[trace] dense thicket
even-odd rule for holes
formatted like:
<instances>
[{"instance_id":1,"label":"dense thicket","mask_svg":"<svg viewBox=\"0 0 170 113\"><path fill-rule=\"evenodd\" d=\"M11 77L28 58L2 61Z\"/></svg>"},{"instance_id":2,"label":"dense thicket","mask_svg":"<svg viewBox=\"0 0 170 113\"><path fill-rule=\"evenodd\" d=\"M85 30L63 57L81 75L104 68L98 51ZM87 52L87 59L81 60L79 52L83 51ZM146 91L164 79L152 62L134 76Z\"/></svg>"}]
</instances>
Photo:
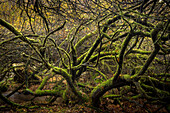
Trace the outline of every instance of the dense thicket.
<instances>
[{"instance_id":1,"label":"dense thicket","mask_svg":"<svg viewBox=\"0 0 170 113\"><path fill-rule=\"evenodd\" d=\"M1 85L0 98L8 104L13 106L24 107L30 107L14 103L8 99L11 95L20 90L28 93L36 97L49 95L48 103L53 103L59 97L63 97L63 102L67 103L71 101L74 103L79 102L90 102L95 107L100 106L100 97L112 99L119 102L123 100L127 100L141 106L134 101L134 99L145 98L146 102L142 107L148 110L145 106L146 103L162 104L161 108L168 106L170 99L169 66L170 61L169 34L170 30L168 10L169 8L169 2L166 0L16 0L4 0L0 2L0 26L0 83ZM19 87L15 88L12 93L5 97L2 93L6 86L10 85L11 81L22 83ZM30 89L35 83L39 86L34 90ZM45 88L50 85L50 89Z\"/></svg>"}]
</instances>

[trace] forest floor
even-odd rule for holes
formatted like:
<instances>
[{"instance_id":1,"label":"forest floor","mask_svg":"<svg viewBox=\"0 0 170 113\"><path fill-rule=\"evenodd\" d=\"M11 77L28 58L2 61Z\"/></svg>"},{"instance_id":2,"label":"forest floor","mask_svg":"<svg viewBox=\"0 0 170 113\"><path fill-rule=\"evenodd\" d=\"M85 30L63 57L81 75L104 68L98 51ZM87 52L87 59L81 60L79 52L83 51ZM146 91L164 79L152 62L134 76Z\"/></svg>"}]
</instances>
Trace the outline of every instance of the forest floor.
<instances>
[{"instance_id":1,"label":"forest floor","mask_svg":"<svg viewBox=\"0 0 170 113\"><path fill-rule=\"evenodd\" d=\"M108 98L104 99L102 99L100 107L96 109L97 108L92 107L89 102L82 104L74 103L74 104L70 101L67 105L63 103L61 98L60 97L56 99L56 100L53 104L49 105L50 104L45 103L47 98L46 96L34 98L36 99L34 101L30 101L31 98L33 98L29 95L25 95L21 93L21 94L17 92L18 93L16 93L10 97L10 101L11 100L22 105L26 105L31 106L37 105L38 107L30 109L23 108L19 109L14 109L11 107L10 107L2 102L0 102L0 113L18 113L23 112L47 113L146 113L150 112L161 113L168 113L168 111L164 108L165 107L161 108L162 105L159 105L147 104L144 106L143 106L146 101L145 99L140 99L134 100L128 101L130 100L122 100L119 102L117 102L113 100ZM35 84L34 86L32 89L32 90L36 89L36 88ZM9 88L10 90L12 89L10 88Z\"/></svg>"},{"instance_id":2,"label":"forest floor","mask_svg":"<svg viewBox=\"0 0 170 113\"><path fill-rule=\"evenodd\" d=\"M39 107L32 109L28 109L24 108L20 109L15 109L15 110L11 108L6 106L7 107L1 108L0 112L3 113L16 113L25 112L45 113L147 113L149 112L145 109L139 106L137 106L129 102L125 102L127 101L123 102L122 107L120 107L120 105L116 105L109 103L107 105L103 102L101 105L99 110L95 110L94 108L90 107L89 103L86 103L82 105L78 104L73 105L55 104L50 105L40 104ZM168 113L164 108L157 111L159 108L159 106L154 105L147 105L147 109L151 112L160 113ZM5 106L4 104L3 106Z\"/></svg>"}]
</instances>

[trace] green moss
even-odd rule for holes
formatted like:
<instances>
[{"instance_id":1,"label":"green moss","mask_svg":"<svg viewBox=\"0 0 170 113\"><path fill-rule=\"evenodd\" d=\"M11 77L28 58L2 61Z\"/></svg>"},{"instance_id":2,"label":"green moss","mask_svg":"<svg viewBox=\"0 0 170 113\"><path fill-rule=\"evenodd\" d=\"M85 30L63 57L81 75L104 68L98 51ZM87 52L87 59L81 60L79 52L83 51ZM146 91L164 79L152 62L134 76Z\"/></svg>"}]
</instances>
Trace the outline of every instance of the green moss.
<instances>
[{"instance_id":1,"label":"green moss","mask_svg":"<svg viewBox=\"0 0 170 113\"><path fill-rule=\"evenodd\" d=\"M61 76L63 76L65 78L69 78L70 77L71 79L71 75L68 74L66 69L64 69L57 67L52 67L54 72L57 74L61 74Z\"/></svg>"},{"instance_id":2,"label":"green moss","mask_svg":"<svg viewBox=\"0 0 170 113\"><path fill-rule=\"evenodd\" d=\"M142 94L140 94L130 97L130 99L136 99L142 96L140 95Z\"/></svg>"},{"instance_id":3,"label":"green moss","mask_svg":"<svg viewBox=\"0 0 170 113\"><path fill-rule=\"evenodd\" d=\"M103 82L97 86L92 90L91 95L95 94L96 92L97 94L97 90L104 90L106 88L104 87L111 86L113 83L113 78L109 79Z\"/></svg>"},{"instance_id":4,"label":"green moss","mask_svg":"<svg viewBox=\"0 0 170 113\"><path fill-rule=\"evenodd\" d=\"M132 78L130 75L126 74L119 77L121 77L121 79L128 81L126 82L130 82Z\"/></svg>"},{"instance_id":5,"label":"green moss","mask_svg":"<svg viewBox=\"0 0 170 113\"><path fill-rule=\"evenodd\" d=\"M110 94L111 95L106 95L102 97L104 98L117 98L122 97L120 95Z\"/></svg>"},{"instance_id":6,"label":"green moss","mask_svg":"<svg viewBox=\"0 0 170 113\"><path fill-rule=\"evenodd\" d=\"M33 39L26 37L27 39L28 40L32 43L40 43L40 42L34 39Z\"/></svg>"},{"instance_id":7,"label":"green moss","mask_svg":"<svg viewBox=\"0 0 170 113\"><path fill-rule=\"evenodd\" d=\"M62 95L63 100L66 101L67 100L66 91L67 90L65 90Z\"/></svg>"},{"instance_id":8,"label":"green moss","mask_svg":"<svg viewBox=\"0 0 170 113\"><path fill-rule=\"evenodd\" d=\"M36 90L36 94L39 95L59 95L64 92L57 90Z\"/></svg>"},{"instance_id":9,"label":"green moss","mask_svg":"<svg viewBox=\"0 0 170 113\"><path fill-rule=\"evenodd\" d=\"M149 91L158 93L159 94L166 96L169 96L170 94L168 91L161 90L155 87L144 84L142 84L142 86L149 90Z\"/></svg>"},{"instance_id":10,"label":"green moss","mask_svg":"<svg viewBox=\"0 0 170 113\"><path fill-rule=\"evenodd\" d=\"M40 85L37 90L40 90L44 88L42 87L44 87L46 83L49 78L47 75L42 81Z\"/></svg>"},{"instance_id":11,"label":"green moss","mask_svg":"<svg viewBox=\"0 0 170 113\"><path fill-rule=\"evenodd\" d=\"M96 68L88 67L86 68L93 70L94 70L100 74L105 80L107 79L106 75Z\"/></svg>"},{"instance_id":12,"label":"green moss","mask_svg":"<svg viewBox=\"0 0 170 113\"><path fill-rule=\"evenodd\" d=\"M111 37L105 33L102 34L109 40L111 39Z\"/></svg>"},{"instance_id":13,"label":"green moss","mask_svg":"<svg viewBox=\"0 0 170 113\"><path fill-rule=\"evenodd\" d=\"M33 94L35 93L31 90L27 88L25 91L30 92L32 94Z\"/></svg>"},{"instance_id":14,"label":"green moss","mask_svg":"<svg viewBox=\"0 0 170 113\"><path fill-rule=\"evenodd\" d=\"M78 43L76 43L75 47L76 49L80 46L87 40L97 33L97 30L93 32L88 34L81 39Z\"/></svg>"}]
</instances>

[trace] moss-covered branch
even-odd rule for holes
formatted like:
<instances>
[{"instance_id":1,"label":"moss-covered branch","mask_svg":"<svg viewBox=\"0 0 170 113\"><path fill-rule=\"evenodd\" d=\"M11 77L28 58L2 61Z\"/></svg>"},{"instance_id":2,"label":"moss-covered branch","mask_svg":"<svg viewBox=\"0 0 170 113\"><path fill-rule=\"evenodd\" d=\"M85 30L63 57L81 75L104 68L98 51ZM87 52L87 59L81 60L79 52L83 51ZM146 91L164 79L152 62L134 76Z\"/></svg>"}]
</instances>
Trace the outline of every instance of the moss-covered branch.
<instances>
[{"instance_id":1,"label":"moss-covered branch","mask_svg":"<svg viewBox=\"0 0 170 113\"><path fill-rule=\"evenodd\" d=\"M57 28L49 33L47 35L44 40L43 45L44 48L45 46L45 45L49 36L57 31L61 30L65 25L66 24L66 20L62 25Z\"/></svg>"},{"instance_id":2,"label":"moss-covered branch","mask_svg":"<svg viewBox=\"0 0 170 113\"><path fill-rule=\"evenodd\" d=\"M151 35L153 42L155 46L155 48L152 53L151 53L149 57L145 63L142 68L139 72L140 73L133 75L136 76L143 75L153 60L158 53L160 49L160 47L158 43L155 43L155 42L157 39L158 31L159 33L160 29L164 28L163 27L162 23L161 26L159 23L158 26L157 24L153 30L152 29Z\"/></svg>"},{"instance_id":3,"label":"moss-covered branch","mask_svg":"<svg viewBox=\"0 0 170 113\"><path fill-rule=\"evenodd\" d=\"M87 69L89 69L94 70L100 74L101 74L101 76L105 79L103 80L107 80L107 79L106 75L99 70L95 68L89 67L87 65Z\"/></svg>"},{"instance_id":4,"label":"moss-covered branch","mask_svg":"<svg viewBox=\"0 0 170 113\"><path fill-rule=\"evenodd\" d=\"M103 82L92 90L91 94L92 104L93 106L98 107L100 104L100 97L107 91L113 88L115 88L127 85L127 82L122 81L118 81L118 80L113 82L114 77L111 78Z\"/></svg>"},{"instance_id":5,"label":"moss-covered branch","mask_svg":"<svg viewBox=\"0 0 170 113\"><path fill-rule=\"evenodd\" d=\"M146 51L138 49L134 49L129 52L132 53L144 54L148 55L152 53L151 51ZM164 53L162 52L160 52L157 54L164 55Z\"/></svg>"},{"instance_id":6,"label":"moss-covered branch","mask_svg":"<svg viewBox=\"0 0 170 113\"><path fill-rule=\"evenodd\" d=\"M40 53L33 45L28 39L26 39L28 38L23 35L21 34L23 33L21 33L13 26L9 23L2 19L0 19L0 24L5 27L17 36L21 36L19 38L23 41L29 44L38 55L45 64L47 67L48 65L48 64Z\"/></svg>"},{"instance_id":7,"label":"moss-covered branch","mask_svg":"<svg viewBox=\"0 0 170 113\"><path fill-rule=\"evenodd\" d=\"M63 76L66 80L72 91L78 98L84 100L82 101L86 100L86 97L83 97L82 95L77 89L73 83L72 79L70 78L73 77L69 74L68 74L66 70L61 68L55 67L52 66L53 72L56 72L54 73L59 74Z\"/></svg>"},{"instance_id":8,"label":"moss-covered branch","mask_svg":"<svg viewBox=\"0 0 170 113\"><path fill-rule=\"evenodd\" d=\"M76 50L77 49L87 40L93 36L97 33L97 29L96 31L94 31L86 35L82 38L79 40L81 41L78 41L75 45Z\"/></svg>"},{"instance_id":9,"label":"moss-covered branch","mask_svg":"<svg viewBox=\"0 0 170 113\"><path fill-rule=\"evenodd\" d=\"M124 54L129 42L130 42L131 39L133 35L133 31L130 31L130 32L124 41L122 45L121 50L119 54L118 63L120 65L118 65L114 79L115 82L118 78L118 77L120 74L122 70L122 66L124 58Z\"/></svg>"}]
</instances>

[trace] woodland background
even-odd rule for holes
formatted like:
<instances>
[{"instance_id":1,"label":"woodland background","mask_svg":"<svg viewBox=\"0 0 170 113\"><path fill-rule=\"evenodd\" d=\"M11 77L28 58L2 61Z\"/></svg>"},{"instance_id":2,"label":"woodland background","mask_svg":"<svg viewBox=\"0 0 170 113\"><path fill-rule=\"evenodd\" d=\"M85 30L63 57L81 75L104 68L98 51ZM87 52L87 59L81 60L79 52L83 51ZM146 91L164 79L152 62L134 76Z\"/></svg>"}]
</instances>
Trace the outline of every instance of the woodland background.
<instances>
[{"instance_id":1,"label":"woodland background","mask_svg":"<svg viewBox=\"0 0 170 113\"><path fill-rule=\"evenodd\" d=\"M99 112L142 112L170 112L170 91L170 40L169 35L170 29L169 1L167 0L1 0L0 3L0 100L0 107L1 111L20 112Z\"/></svg>"}]
</instances>

